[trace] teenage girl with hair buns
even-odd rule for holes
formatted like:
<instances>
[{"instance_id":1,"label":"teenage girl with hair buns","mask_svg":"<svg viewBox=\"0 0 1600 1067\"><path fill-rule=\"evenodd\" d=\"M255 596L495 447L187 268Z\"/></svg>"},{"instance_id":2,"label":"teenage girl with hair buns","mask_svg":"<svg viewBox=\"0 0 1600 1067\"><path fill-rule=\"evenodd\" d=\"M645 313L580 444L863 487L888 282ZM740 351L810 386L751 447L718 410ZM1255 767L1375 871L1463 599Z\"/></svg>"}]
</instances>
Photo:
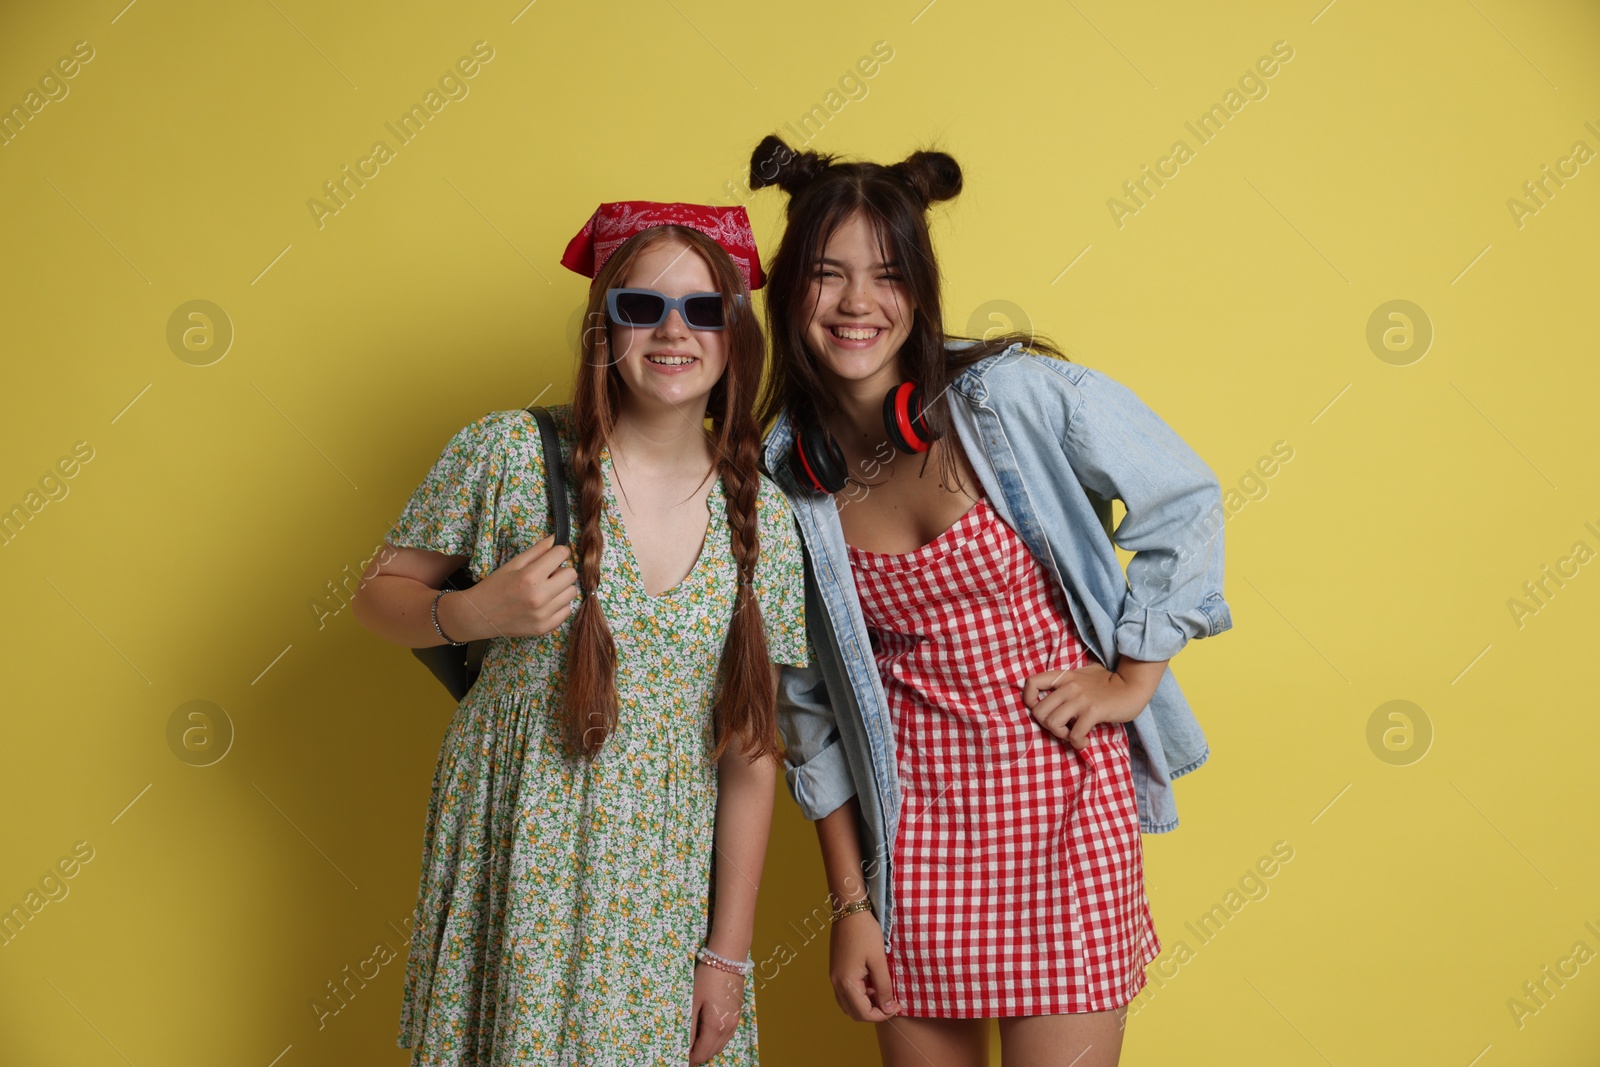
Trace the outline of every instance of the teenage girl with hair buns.
<instances>
[{"instance_id":1,"label":"teenage girl with hair buns","mask_svg":"<svg viewBox=\"0 0 1600 1067\"><path fill-rule=\"evenodd\" d=\"M382 637L413 647L491 638L480 677L457 709L443 742L430 799L417 918L406 976L399 1042L417 1066L757 1064L751 941L776 775L775 663L805 665L802 558L785 496L758 472L759 431L751 412L766 353L748 292L763 280L743 209L631 202L602 205L570 246L562 263L593 279L573 403L551 409L563 442L577 553L553 545L545 498L545 457L534 421L520 409L492 412L457 433L388 534L394 556L356 598L357 617ZM478 583L462 593L440 590L446 576L469 561Z\"/></svg>"},{"instance_id":2,"label":"teenage girl with hair buns","mask_svg":"<svg viewBox=\"0 0 1600 1067\"><path fill-rule=\"evenodd\" d=\"M761 403L766 466L793 504L807 555L813 665L783 669L777 702L790 791L817 829L835 907L829 971L839 1005L854 1019L875 1022L885 1064L986 1064L985 1018L998 1017L1007 1065L1116 1064L1127 1005L1145 983L1143 967L1161 951L1145 898L1140 834L1176 827L1171 781L1204 762L1209 748L1166 663L1188 641L1228 629L1217 481L1202 460L1128 388L1031 337L947 338L926 210L961 191L961 169L947 153L920 150L892 167L797 151L768 136L752 154L752 186L779 185L788 195L786 234L771 264L767 306L774 360ZM1111 500L1123 500L1127 516L1112 530ZM1134 553L1125 575L1114 545Z\"/></svg>"}]
</instances>

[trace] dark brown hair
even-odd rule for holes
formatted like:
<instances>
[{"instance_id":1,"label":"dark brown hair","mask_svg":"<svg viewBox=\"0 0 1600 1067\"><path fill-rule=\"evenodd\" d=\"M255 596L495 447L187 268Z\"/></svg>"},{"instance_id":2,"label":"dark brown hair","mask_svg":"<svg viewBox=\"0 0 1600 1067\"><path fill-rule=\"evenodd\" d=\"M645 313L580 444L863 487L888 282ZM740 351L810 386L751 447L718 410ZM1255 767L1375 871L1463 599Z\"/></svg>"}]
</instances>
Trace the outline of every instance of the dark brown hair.
<instances>
[{"instance_id":1,"label":"dark brown hair","mask_svg":"<svg viewBox=\"0 0 1600 1067\"><path fill-rule=\"evenodd\" d=\"M686 244L705 260L724 299L726 370L708 397L717 475L723 478L733 553L737 563L737 593L720 662L713 724L715 739L714 761L722 756L730 737L738 736L747 755L776 757L777 745L774 699L763 622L752 584L760 549L757 517L759 428L752 411L764 361L764 339L739 269L721 246L695 229L668 224L637 233L614 252L595 277L589 295L572 407L576 438L571 457L579 493L580 531L575 551L583 595L571 629L563 707L568 740L574 752L592 757L617 725L616 645L597 595L604 547L601 528L604 482L600 453L613 434L623 386L611 352L605 305L606 289L620 285L630 265L646 249L664 240Z\"/></svg>"},{"instance_id":2,"label":"dark brown hair","mask_svg":"<svg viewBox=\"0 0 1600 1067\"><path fill-rule=\"evenodd\" d=\"M858 211L873 225L884 261L897 263L912 304L911 331L897 354L901 378L918 383L928 401L927 420L940 435L949 431L947 385L963 369L1020 341L1035 352L1065 358L1051 342L1032 334L1013 333L979 340L944 333L940 275L925 217L930 204L954 198L962 189L961 168L951 156L941 151L919 150L893 166L864 161L834 162L835 156L793 150L775 135L762 139L751 157L751 189L777 184L789 195L786 232L768 270L767 315L774 357L758 405L757 420L766 427L785 410L804 423L824 423L838 405L818 374L815 357L806 345L807 322L802 321L815 267L834 231ZM955 352L946 351L946 340L977 340L971 347ZM944 473L952 479L957 473L950 449L944 450Z\"/></svg>"}]
</instances>

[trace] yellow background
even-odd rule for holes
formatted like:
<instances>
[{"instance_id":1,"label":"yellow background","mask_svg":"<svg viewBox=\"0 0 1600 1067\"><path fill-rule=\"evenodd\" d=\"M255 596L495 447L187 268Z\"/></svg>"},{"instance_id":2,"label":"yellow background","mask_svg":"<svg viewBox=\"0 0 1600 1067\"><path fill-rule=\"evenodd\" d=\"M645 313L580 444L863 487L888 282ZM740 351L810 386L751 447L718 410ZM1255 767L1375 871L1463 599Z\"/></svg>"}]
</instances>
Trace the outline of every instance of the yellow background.
<instances>
[{"instance_id":1,"label":"yellow background","mask_svg":"<svg viewBox=\"0 0 1600 1067\"><path fill-rule=\"evenodd\" d=\"M394 1044L404 961L391 962L320 1030L311 1000L395 933L413 908L429 780L451 703L415 660L338 612L320 630L311 603L369 555L452 432L487 411L566 399L573 317L586 283L556 264L565 242L602 199L747 201L766 255L780 237L782 195L739 187L756 140L824 104L811 146L888 162L933 142L962 162L968 191L934 213L952 331L1025 321L1133 388L1200 452L1225 486L1254 489L1226 526L1233 632L1189 647L1175 667L1214 749L1209 764L1177 785L1183 827L1144 841L1165 982L1134 1005L1124 1064L1592 1065L1600 1048L1600 962L1589 961L1518 1024L1507 1002L1583 943L1600 953L1600 863L1595 848L1596 700L1581 667L1594 650L1600 565L1587 563L1519 627L1506 602L1600 527L1593 424L1600 162L1590 162L1520 227L1506 204L1581 141L1600 151L1600 14L1591 3L1125 5L818 2L781 10L731 3L377 5L111 3L10 6L0 22L0 103L9 108L82 39L95 55L0 153L5 418L0 421L0 507L19 503L79 440L95 454L0 552L6 611L0 908L18 904L79 840L94 856L0 953L0 1060L8 1064L405 1064ZM754 952L797 954L758 994L764 1063L876 1063L871 1031L842 1017L825 983L826 943L798 929L824 892L814 835L784 794L778 806ZM495 54L426 128L319 229L307 205L455 63L482 39ZM1395 298L1420 306L1435 330L1430 350L1409 366L1380 361L1365 339L1373 310ZM191 767L168 748L167 721L191 699L220 705L236 733L222 760ZM167 345L168 318L195 298L219 305L236 333L223 359L195 367ZM1184 130L1280 40L1294 55L1206 146ZM1425 757L1409 763L1368 745L1368 719L1387 700L1413 701L1433 732ZM1204 945L1187 930L1281 840L1294 856ZM1182 137L1196 156L1119 228L1106 202ZM825 96L881 40L894 55L834 114ZM1294 456L1257 484L1248 472L1282 440Z\"/></svg>"}]
</instances>

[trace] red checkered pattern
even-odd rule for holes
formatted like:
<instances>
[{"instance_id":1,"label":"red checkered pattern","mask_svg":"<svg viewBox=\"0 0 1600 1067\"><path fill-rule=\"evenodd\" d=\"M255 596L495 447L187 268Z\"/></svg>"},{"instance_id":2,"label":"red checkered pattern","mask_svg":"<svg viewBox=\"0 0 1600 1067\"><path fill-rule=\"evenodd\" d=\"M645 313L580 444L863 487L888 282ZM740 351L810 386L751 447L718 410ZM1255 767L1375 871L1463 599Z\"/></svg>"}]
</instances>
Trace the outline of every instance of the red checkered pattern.
<instances>
[{"instance_id":1,"label":"red checkered pattern","mask_svg":"<svg viewBox=\"0 0 1600 1067\"><path fill-rule=\"evenodd\" d=\"M895 906L888 963L894 992L908 1016L950 1018L1011 1017L1109 1010L1127 1004L1145 984L1144 966L1160 952L1144 889L1141 841L1125 729L1121 723L1100 723L1081 752L1039 726L1024 705L1022 685L1033 673L1094 663L1077 636L1064 595L1021 540L982 499L931 544L898 556L849 549L852 567L894 723L902 804L891 872Z\"/></svg>"}]
</instances>

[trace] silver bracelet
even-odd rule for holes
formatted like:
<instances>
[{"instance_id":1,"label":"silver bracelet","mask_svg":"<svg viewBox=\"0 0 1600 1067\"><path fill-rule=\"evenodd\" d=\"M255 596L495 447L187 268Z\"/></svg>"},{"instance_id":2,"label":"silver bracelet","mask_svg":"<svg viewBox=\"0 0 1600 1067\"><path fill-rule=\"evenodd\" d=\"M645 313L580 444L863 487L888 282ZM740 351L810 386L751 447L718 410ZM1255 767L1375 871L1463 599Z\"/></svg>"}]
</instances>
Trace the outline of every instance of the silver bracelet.
<instances>
[{"instance_id":1,"label":"silver bracelet","mask_svg":"<svg viewBox=\"0 0 1600 1067\"><path fill-rule=\"evenodd\" d=\"M438 620L437 611L438 602L446 593L456 591L451 589L440 589L433 599L430 612L433 624L436 630L445 642L453 646L461 646L467 643L456 641L448 637L442 629Z\"/></svg>"},{"instance_id":2,"label":"silver bracelet","mask_svg":"<svg viewBox=\"0 0 1600 1067\"><path fill-rule=\"evenodd\" d=\"M703 945L697 949L695 956L697 960L715 968L746 976L752 973L754 969L754 962L752 957L743 962L736 961L722 956L712 951L707 946Z\"/></svg>"}]
</instances>

